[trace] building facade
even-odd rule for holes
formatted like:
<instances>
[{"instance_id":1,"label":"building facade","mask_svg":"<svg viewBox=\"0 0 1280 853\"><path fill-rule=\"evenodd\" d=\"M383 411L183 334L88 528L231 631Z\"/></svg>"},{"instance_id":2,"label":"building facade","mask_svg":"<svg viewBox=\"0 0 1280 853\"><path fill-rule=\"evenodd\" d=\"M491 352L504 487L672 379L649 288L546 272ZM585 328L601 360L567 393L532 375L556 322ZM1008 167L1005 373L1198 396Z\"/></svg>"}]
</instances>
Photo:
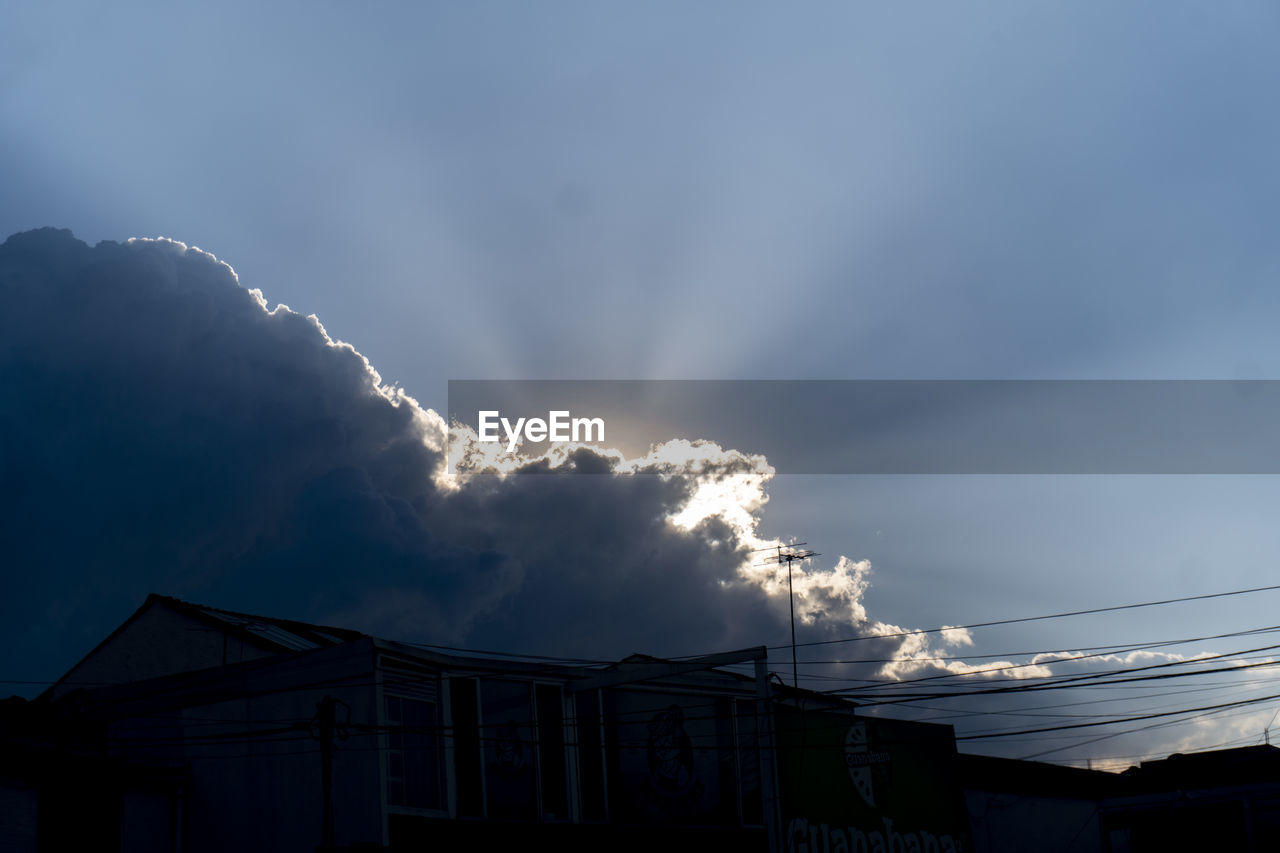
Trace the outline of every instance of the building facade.
<instances>
[{"instance_id":1,"label":"building facade","mask_svg":"<svg viewBox=\"0 0 1280 853\"><path fill-rule=\"evenodd\" d=\"M77 837L99 850L155 851L488 850L545 843L560 849L857 851L970 850L950 727L859 717L853 704L769 682L764 648L677 662L637 656L611 664L571 664L444 652L339 629L231 612L152 595L138 611L32 705L77 719L83 727L82 748L102 762L122 762L153 781L146 820L101 773L84 797L97 801L98 816ZM52 809L52 789L32 781L42 813ZM75 849L69 840L61 846L44 830L38 849Z\"/></svg>"}]
</instances>

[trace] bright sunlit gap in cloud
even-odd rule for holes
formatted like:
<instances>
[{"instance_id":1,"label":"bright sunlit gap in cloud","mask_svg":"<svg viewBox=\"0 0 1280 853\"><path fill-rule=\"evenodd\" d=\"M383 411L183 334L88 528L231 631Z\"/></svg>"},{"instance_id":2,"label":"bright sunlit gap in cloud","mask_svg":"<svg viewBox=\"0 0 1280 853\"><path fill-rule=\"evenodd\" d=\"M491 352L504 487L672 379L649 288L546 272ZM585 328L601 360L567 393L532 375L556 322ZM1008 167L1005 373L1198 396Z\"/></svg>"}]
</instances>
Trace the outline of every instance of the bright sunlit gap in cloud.
<instances>
[{"instance_id":1,"label":"bright sunlit gap in cloud","mask_svg":"<svg viewBox=\"0 0 1280 853\"><path fill-rule=\"evenodd\" d=\"M869 619L863 600L871 584L871 562L840 556L832 568L819 568L808 561L788 567L760 559L771 550L789 546L784 540L763 538L758 533L761 514L769 499L767 489L776 472L764 456L724 449L713 441L680 439L654 445L645 456L628 459L620 451L569 442L553 443L543 456L523 456L523 447L511 454L494 442L479 442L473 428L456 422L452 425L448 469L436 474L442 487L456 490L469 479L480 476L514 477L531 468L551 470L572 468L576 453L588 452L607 460L615 476L685 477L693 484L682 505L666 519L673 526L689 532L713 520L729 527L741 556L737 571L738 581L762 590L779 609L793 604L799 624L839 635L889 636L904 634L902 627ZM879 675L891 679L905 679L920 673L940 669L959 675L998 672L1001 678L1043 677L1051 672L1044 665L1016 665L1007 661L972 665L957 660L937 661L943 651L974 645L968 630L948 627L936 635L918 634L895 638L894 659L880 668Z\"/></svg>"}]
</instances>

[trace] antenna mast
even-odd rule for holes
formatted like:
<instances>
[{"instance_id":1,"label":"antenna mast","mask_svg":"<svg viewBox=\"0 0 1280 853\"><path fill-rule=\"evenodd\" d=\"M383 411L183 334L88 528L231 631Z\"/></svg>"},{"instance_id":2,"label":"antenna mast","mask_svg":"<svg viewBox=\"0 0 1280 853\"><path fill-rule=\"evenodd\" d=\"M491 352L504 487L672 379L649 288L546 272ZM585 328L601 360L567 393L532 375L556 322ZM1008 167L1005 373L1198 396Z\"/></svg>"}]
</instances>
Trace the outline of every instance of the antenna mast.
<instances>
[{"instance_id":1,"label":"antenna mast","mask_svg":"<svg viewBox=\"0 0 1280 853\"><path fill-rule=\"evenodd\" d=\"M796 648L792 564L797 561L802 562L814 556L819 556L818 552L804 549L805 541L784 546L780 544L773 548L757 549L756 553L764 551L771 551L776 549L776 553L757 565L781 565L785 563L787 567L790 614L791 646L793 662L793 687L798 688L798 668Z\"/></svg>"}]
</instances>

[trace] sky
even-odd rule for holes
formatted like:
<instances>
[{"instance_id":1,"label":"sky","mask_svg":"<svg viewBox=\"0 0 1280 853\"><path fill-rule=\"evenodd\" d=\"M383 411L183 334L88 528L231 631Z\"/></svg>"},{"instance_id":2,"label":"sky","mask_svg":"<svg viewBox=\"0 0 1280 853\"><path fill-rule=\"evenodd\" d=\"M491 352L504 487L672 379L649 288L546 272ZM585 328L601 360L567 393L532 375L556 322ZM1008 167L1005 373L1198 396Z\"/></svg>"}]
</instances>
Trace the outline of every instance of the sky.
<instances>
[{"instance_id":1,"label":"sky","mask_svg":"<svg viewBox=\"0 0 1280 853\"><path fill-rule=\"evenodd\" d=\"M676 655L785 641L785 601L768 579L741 566L745 546L798 539L816 551L800 640L846 637L875 625L917 628L964 624L1270 585L1280 551L1271 516L1280 486L1269 476L755 476L729 446L693 462L675 446L630 466L677 465L662 475L441 480L440 420L450 379L1280 379L1277 222L1280 218L1280 117L1268 105L1279 76L1276 9L1267 3L962 4L567 3L167 4L14 3L0 32L0 238L51 226L1 249L4 494L6 680L53 680L155 590L228 608L346 624L386 636L580 656L582 647ZM978 655L1208 636L1272 625L1275 593L979 630L938 652ZM1124 736L1050 756L1121 760L1262 737L1275 704ZM732 491L671 526L722 468L742 479ZM1177 654L1220 653L1265 645L1236 638L1176 647ZM769 414L804 421L803 397ZM625 624L608 616L635 601L647 601ZM1016 756L1062 745L1021 739Z\"/></svg>"}]
</instances>

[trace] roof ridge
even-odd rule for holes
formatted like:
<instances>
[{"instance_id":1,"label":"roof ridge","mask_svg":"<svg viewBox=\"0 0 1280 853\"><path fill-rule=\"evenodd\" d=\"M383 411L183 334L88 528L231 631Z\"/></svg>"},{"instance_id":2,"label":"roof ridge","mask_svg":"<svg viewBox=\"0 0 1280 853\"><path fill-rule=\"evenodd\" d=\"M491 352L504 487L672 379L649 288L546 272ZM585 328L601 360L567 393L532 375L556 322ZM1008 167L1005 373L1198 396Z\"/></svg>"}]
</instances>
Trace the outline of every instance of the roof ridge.
<instances>
[{"instance_id":1,"label":"roof ridge","mask_svg":"<svg viewBox=\"0 0 1280 853\"><path fill-rule=\"evenodd\" d=\"M215 613L240 618L250 622L259 622L266 624L335 635L344 640L356 639L371 636L355 629L326 625L281 617L250 613L187 601L173 596L151 593L148 598L155 599L184 610L191 610L211 615Z\"/></svg>"}]
</instances>

